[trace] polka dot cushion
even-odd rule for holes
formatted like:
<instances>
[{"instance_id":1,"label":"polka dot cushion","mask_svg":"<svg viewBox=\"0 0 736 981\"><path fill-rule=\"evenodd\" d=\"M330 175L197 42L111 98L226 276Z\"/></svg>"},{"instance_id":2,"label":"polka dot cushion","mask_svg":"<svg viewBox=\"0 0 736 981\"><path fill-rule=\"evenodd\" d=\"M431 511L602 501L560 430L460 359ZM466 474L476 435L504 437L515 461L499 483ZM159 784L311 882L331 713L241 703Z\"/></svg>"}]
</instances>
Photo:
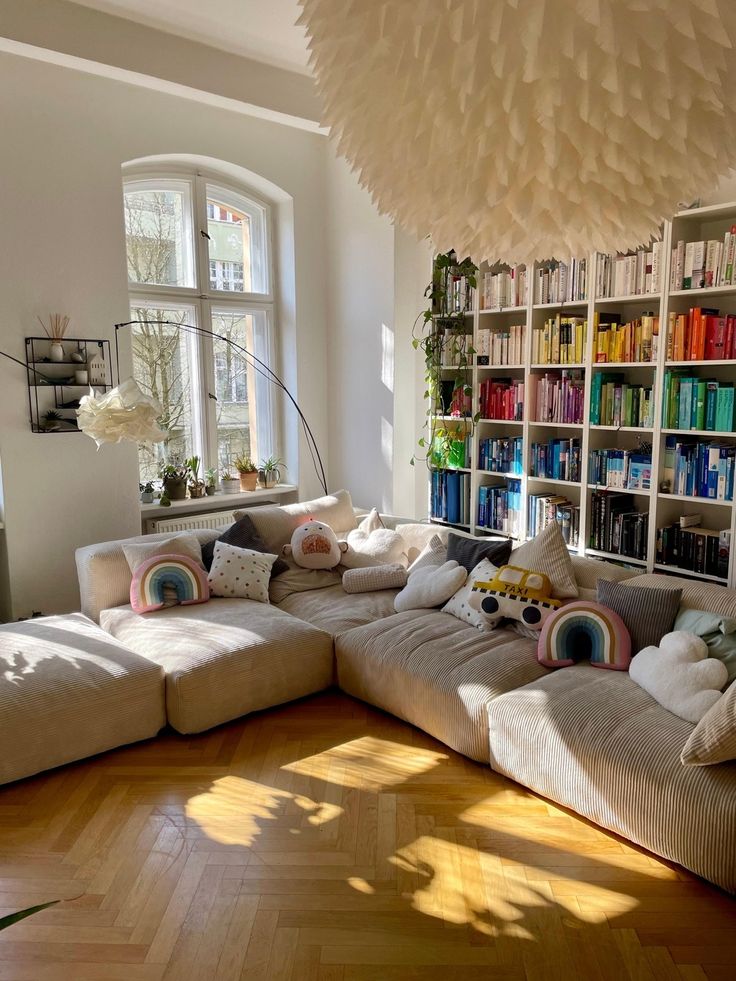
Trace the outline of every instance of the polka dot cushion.
<instances>
[{"instance_id":1,"label":"polka dot cushion","mask_svg":"<svg viewBox=\"0 0 736 981\"><path fill-rule=\"evenodd\" d=\"M491 581L498 569L490 560L484 559L475 566L464 584L442 608L442 612L448 613L482 631L489 631L493 628L485 614L471 607L469 603L472 591L472 587L476 581Z\"/></svg>"},{"instance_id":2,"label":"polka dot cushion","mask_svg":"<svg viewBox=\"0 0 736 981\"><path fill-rule=\"evenodd\" d=\"M269 602L268 588L272 567L277 558L275 554L260 552L234 546L218 540L215 544L212 565L208 577L211 593L213 597L245 598L265 603Z\"/></svg>"}]
</instances>

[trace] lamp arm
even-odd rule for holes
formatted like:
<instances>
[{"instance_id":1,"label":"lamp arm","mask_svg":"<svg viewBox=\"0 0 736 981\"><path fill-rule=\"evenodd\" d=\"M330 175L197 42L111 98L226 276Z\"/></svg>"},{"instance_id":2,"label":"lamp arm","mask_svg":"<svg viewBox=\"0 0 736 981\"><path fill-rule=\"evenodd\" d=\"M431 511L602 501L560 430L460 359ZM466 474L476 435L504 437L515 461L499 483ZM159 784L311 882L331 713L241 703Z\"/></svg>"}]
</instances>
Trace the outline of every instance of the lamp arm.
<instances>
[{"instance_id":1,"label":"lamp arm","mask_svg":"<svg viewBox=\"0 0 736 981\"><path fill-rule=\"evenodd\" d=\"M282 390L295 409L304 430L311 458L324 493L329 493L323 462L312 430L295 398L281 378L266 364L251 352L228 337L199 326L162 320L132 320L115 324L116 352L119 373L119 357L117 339L119 329L136 325L157 324L169 326L198 335L203 335L222 340L250 360L252 367L263 377Z\"/></svg>"},{"instance_id":2,"label":"lamp arm","mask_svg":"<svg viewBox=\"0 0 736 981\"><path fill-rule=\"evenodd\" d=\"M5 352L0 350L0 356L1 356L19 365L28 371L33 373L46 381L54 381L50 377L37 370L26 363Z\"/></svg>"}]
</instances>

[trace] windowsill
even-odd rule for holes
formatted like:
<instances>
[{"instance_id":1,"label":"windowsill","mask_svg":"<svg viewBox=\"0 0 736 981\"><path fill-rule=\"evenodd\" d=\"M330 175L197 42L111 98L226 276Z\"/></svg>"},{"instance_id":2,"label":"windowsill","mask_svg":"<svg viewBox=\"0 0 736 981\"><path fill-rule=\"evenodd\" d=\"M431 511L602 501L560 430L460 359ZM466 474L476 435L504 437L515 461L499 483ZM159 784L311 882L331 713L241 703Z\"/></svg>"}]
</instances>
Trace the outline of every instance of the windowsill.
<instances>
[{"instance_id":1,"label":"windowsill","mask_svg":"<svg viewBox=\"0 0 736 981\"><path fill-rule=\"evenodd\" d=\"M140 505L141 514L149 516L155 514L164 515L185 512L205 512L213 510L225 510L229 506L241 505L247 502L267 501L286 496L296 499L298 487L294 485L281 483L272 488L241 492L234 494L226 494L219 492L212 496L171 502L170 506L161 506L158 502Z\"/></svg>"}]
</instances>

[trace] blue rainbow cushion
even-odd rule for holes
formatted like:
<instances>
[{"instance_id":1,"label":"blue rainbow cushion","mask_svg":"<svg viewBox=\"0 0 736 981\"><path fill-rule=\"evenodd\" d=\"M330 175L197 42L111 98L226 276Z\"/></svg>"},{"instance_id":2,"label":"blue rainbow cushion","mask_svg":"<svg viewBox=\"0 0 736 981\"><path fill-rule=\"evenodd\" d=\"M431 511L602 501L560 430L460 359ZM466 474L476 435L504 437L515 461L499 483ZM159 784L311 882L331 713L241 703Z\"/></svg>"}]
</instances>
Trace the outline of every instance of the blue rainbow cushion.
<instances>
[{"instance_id":1,"label":"blue rainbow cushion","mask_svg":"<svg viewBox=\"0 0 736 981\"><path fill-rule=\"evenodd\" d=\"M542 665L552 668L569 666L587 658L594 667L627 671L631 660L631 642L629 633L621 617L613 611L597 603L584 601L575 601L564 606L549 617L544 624L538 641L537 658Z\"/></svg>"},{"instance_id":2,"label":"blue rainbow cushion","mask_svg":"<svg viewBox=\"0 0 736 981\"><path fill-rule=\"evenodd\" d=\"M134 611L138 613L152 612L160 609L165 605L164 596L164 587L170 587L176 595L177 604L186 605L208 602L210 594L207 572L192 558L184 555L171 554L155 556L141 563L136 569L130 586L130 602Z\"/></svg>"}]
</instances>

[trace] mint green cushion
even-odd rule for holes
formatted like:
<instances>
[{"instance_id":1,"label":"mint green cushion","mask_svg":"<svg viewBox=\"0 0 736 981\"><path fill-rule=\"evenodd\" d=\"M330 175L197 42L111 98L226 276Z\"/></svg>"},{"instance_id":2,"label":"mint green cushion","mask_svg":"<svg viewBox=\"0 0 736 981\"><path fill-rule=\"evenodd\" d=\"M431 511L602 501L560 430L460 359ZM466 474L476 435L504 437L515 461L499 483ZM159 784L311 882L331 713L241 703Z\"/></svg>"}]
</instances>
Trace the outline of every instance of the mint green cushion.
<instances>
[{"instance_id":1,"label":"mint green cushion","mask_svg":"<svg viewBox=\"0 0 736 981\"><path fill-rule=\"evenodd\" d=\"M673 630L690 632L702 638L708 647L709 656L719 659L728 669L728 685L736 679L736 619L725 617L718 614L700 610L684 609L679 612L676 618Z\"/></svg>"}]
</instances>

